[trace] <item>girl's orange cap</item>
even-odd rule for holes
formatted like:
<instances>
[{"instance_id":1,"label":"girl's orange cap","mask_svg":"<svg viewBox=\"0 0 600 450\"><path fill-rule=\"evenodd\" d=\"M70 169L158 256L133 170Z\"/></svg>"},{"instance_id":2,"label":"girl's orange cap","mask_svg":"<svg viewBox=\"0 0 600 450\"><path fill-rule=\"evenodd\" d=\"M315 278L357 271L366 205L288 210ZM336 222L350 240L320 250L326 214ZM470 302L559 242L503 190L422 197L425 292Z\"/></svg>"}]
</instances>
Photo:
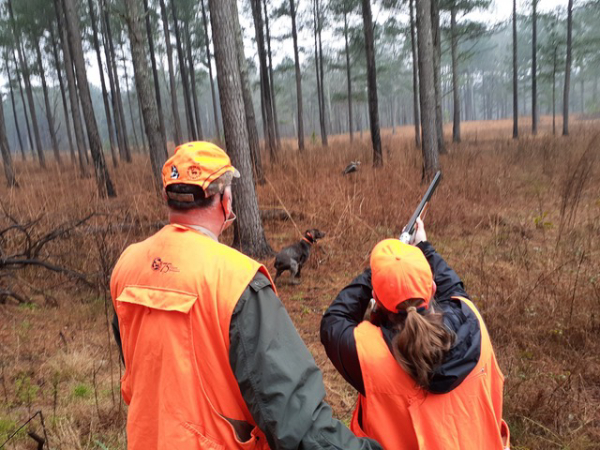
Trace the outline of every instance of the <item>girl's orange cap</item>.
<instances>
[{"instance_id":1,"label":"girl's orange cap","mask_svg":"<svg viewBox=\"0 0 600 450\"><path fill-rule=\"evenodd\" d=\"M424 302L423 306L428 307L434 292L433 274L425 256L419 248L404 243L397 239L387 239L378 243L371 252L370 263L372 274L372 282L373 288L380 303L390 312L397 312L399 304L410 299L422 299Z\"/></svg>"}]
</instances>

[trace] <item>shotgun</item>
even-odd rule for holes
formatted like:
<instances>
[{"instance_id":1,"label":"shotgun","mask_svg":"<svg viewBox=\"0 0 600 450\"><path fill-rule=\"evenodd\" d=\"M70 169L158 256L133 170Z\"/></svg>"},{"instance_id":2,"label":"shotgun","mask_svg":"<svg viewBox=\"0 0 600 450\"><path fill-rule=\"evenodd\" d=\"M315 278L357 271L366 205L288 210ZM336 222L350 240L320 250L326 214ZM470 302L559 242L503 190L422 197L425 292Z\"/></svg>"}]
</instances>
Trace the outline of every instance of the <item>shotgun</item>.
<instances>
[{"instance_id":1,"label":"shotgun","mask_svg":"<svg viewBox=\"0 0 600 450\"><path fill-rule=\"evenodd\" d=\"M412 239L415 229L415 225L417 220L421 215L426 207L437 187L441 179L441 171L437 171L437 172L427 190L424 196L405 227L404 228L398 240L408 244Z\"/></svg>"}]
</instances>

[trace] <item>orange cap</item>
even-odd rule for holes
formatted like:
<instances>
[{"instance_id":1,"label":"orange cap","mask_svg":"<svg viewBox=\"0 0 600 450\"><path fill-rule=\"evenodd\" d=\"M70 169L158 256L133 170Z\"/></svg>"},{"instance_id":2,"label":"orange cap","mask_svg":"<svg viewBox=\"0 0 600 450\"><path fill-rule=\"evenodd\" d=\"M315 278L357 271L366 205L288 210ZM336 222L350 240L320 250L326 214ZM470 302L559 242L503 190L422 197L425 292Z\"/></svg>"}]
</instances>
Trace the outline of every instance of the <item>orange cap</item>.
<instances>
[{"instance_id":1,"label":"orange cap","mask_svg":"<svg viewBox=\"0 0 600 450\"><path fill-rule=\"evenodd\" d=\"M427 259L419 248L406 244L397 239L387 239L378 243L371 252L370 263L372 274L372 282L373 288L379 301L388 311L396 312L399 305L403 302L410 299L423 299L425 308L429 306L429 302L434 293L433 275Z\"/></svg>"},{"instance_id":2,"label":"orange cap","mask_svg":"<svg viewBox=\"0 0 600 450\"><path fill-rule=\"evenodd\" d=\"M213 143L202 141L196 141L183 144L177 147L173 156L167 160L163 167L162 172L163 187L165 188L172 184L190 184L200 186L207 196L213 195L225 186L221 186L215 191L209 191L209 186L225 174L230 174L229 177L224 177L228 185L232 177L238 178L240 175L237 169L232 166L231 161L227 153Z\"/></svg>"}]
</instances>

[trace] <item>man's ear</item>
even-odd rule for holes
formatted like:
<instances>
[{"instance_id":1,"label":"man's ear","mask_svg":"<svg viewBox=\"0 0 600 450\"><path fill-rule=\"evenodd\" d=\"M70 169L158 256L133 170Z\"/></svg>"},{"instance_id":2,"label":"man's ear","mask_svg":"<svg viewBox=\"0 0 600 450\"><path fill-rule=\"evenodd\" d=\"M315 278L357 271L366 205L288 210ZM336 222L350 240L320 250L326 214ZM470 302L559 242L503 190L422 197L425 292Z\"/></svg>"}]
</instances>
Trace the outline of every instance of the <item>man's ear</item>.
<instances>
[{"instance_id":1,"label":"man's ear","mask_svg":"<svg viewBox=\"0 0 600 450\"><path fill-rule=\"evenodd\" d=\"M432 297L434 297L437 290L437 286L435 282L436 281L432 281Z\"/></svg>"},{"instance_id":2,"label":"man's ear","mask_svg":"<svg viewBox=\"0 0 600 450\"><path fill-rule=\"evenodd\" d=\"M223 206L226 211L228 215L231 214L232 210L232 194L231 189L228 185L223 192L222 200L224 204L223 205Z\"/></svg>"}]
</instances>

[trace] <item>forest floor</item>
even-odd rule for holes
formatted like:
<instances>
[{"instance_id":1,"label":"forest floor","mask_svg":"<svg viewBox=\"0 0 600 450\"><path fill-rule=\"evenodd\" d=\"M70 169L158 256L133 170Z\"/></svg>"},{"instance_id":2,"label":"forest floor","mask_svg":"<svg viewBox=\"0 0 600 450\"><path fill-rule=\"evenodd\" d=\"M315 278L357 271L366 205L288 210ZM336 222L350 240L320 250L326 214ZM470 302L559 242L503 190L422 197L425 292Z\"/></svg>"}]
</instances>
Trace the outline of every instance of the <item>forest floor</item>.
<instances>
[{"instance_id":1,"label":"forest floor","mask_svg":"<svg viewBox=\"0 0 600 450\"><path fill-rule=\"evenodd\" d=\"M448 144L448 154L440 156L444 177L425 218L429 239L463 279L468 293L481 310L490 331L500 365L506 376L504 416L511 428L513 449L600 449L600 121L572 121L570 138L552 137L549 119L544 117L538 137L530 136L524 122L520 140L511 139L512 121L464 122L462 144ZM71 273L56 273L39 266L0 272L0 289L16 292L25 303L0 295L0 444L38 410L42 410L51 449L125 449L126 408L119 395L119 378L122 371L108 323L113 310L105 287L115 260L126 246L153 233L166 218L166 210L153 187L148 158L137 154L133 163L110 169L119 197L108 201L96 198L94 179L80 179L74 166L60 168L52 163L44 172L31 162L15 162L21 189L9 191L1 186L0 231L19 223L0 235L2 258L27 251L45 261L86 274L84 283ZM329 363L319 340L320 317L340 289L368 265L369 250L382 238L397 236L423 193L420 151L414 146L413 127L382 131L385 167L373 170L369 135L356 134L351 144L348 136L332 136L327 150L313 144L302 155L295 151L294 141L285 141L277 167L266 166L267 184L257 187L262 210L288 208L295 221L265 220L266 235L275 251L299 239L299 232L315 226L328 234L314 249L299 286L289 285L284 274L277 289L297 328L323 372L329 400L337 416L348 424L357 395ZM43 435L39 414L4 447L8 449L36 448L27 430ZM75 229L44 238L47 232L91 215L90 219ZM340 174L349 161L358 159L363 163L358 172L345 177ZM273 258L263 261L273 271Z\"/></svg>"}]
</instances>

